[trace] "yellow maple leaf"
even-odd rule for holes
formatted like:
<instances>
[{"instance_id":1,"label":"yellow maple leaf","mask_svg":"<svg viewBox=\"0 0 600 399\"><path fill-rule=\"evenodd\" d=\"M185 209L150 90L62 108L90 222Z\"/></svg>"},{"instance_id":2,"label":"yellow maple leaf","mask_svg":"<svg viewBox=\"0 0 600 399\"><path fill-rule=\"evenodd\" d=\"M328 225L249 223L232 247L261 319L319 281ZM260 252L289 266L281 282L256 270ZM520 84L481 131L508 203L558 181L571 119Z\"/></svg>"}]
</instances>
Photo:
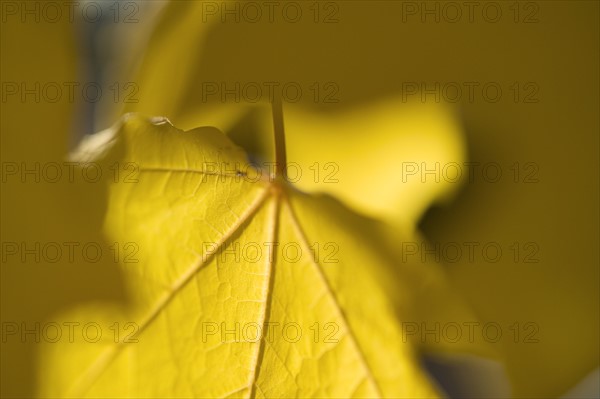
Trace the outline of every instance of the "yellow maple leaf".
<instances>
[{"instance_id":1,"label":"yellow maple leaf","mask_svg":"<svg viewBox=\"0 0 600 399\"><path fill-rule=\"evenodd\" d=\"M246 154L217 129L205 127L183 132L164 120L154 122L131 115L120 124L83 145L79 156L101 158L103 163L136 163L135 182L120 181L111 185L105 225L110 237L119 242L135 242L140 248L138 263L121 265L131 300L126 310L119 311L101 306L86 306L64 313L63 319L88 324L92 318L101 326L132 326L132 333L115 340L111 334L93 343L80 336L77 341L43 346L41 396L94 396L309 397L434 397L438 392L418 363L412 344L404 338L394 304L382 282L394 280L395 258L384 236L388 231L381 223L356 215L331 197L304 195L282 180L280 175L262 175L266 171L250 170ZM415 291L408 286L402 288L402 297L409 302Z\"/></svg>"}]
</instances>

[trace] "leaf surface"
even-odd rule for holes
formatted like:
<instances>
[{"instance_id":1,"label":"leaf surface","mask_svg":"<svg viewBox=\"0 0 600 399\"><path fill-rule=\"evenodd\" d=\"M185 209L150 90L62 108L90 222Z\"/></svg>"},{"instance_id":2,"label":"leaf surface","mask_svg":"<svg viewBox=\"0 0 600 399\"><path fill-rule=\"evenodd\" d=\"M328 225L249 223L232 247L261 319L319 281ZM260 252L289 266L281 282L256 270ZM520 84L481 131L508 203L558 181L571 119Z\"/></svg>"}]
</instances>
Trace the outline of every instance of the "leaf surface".
<instances>
[{"instance_id":1,"label":"leaf surface","mask_svg":"<svg viewBox=\"0 0 600 399\"><path fill-rule=\"evenodd\" d=\"M291 397L433 397L438 393L419 364L412 344L403 338L395 306L381 282L394 280L395 258L384 237L386 230L380 223L355 214L330 196L309 196L270 176L255 179L244 152L215 128L201 128L185 132L172 127L167 121L155 122L131 115L112 130L104 133L104 144L93 144L103 164L135 162L139 169L136 183L111 183L105 225L108 235L117 242L135 242L139 247L139 263L121 264L130 299L128 307L122 311L101 306L74 309L62 317L84 323L104 318L100 325L131 325L134 333L116 340L110 334L95 343L79 341L46 345L43 354L42 395L104 397L108 396ZM413 295L406 286L405 298Z\"/></svg>"}]
</instances>

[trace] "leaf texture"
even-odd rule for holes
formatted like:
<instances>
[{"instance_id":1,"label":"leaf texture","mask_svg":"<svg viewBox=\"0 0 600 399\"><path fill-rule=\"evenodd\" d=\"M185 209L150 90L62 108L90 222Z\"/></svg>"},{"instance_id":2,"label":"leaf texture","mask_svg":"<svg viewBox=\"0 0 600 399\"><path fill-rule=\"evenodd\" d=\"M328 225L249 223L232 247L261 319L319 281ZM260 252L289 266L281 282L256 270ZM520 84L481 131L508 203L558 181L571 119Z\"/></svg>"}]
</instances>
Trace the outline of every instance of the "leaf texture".
<instances>
[{"instance_id":1,"label":"leaf texture","mask_svg":"<svg viewBox=\"0 0 600 399\"><path fill-rule=\"evenodd\" d=\"M162 397L434 397L438 392L420 366L411 343L403 339L394 304L380 282L393 279L394 259L381 236L386 233L379 223L354 214L332 197L306 195L281 181L249 168L246 154L215 128L199 128L184 133L165 121L155 122L136 116L129 116L112 131L103 133L110 138L97 148L103 163L134 162L138 166L137 183L111 183L105 227L109 236L117 242L135 242L139 247L139 263L121 265L130 296L128 308L117 311L98 306L75 309L64 315L65 319L83 321L105 315L104 325L133 323L135 333L116 342L109 335L97 343L81 342L49 345L44 356L43 395L103 397L112 396Z\"/></svg>"}]
</instances>

